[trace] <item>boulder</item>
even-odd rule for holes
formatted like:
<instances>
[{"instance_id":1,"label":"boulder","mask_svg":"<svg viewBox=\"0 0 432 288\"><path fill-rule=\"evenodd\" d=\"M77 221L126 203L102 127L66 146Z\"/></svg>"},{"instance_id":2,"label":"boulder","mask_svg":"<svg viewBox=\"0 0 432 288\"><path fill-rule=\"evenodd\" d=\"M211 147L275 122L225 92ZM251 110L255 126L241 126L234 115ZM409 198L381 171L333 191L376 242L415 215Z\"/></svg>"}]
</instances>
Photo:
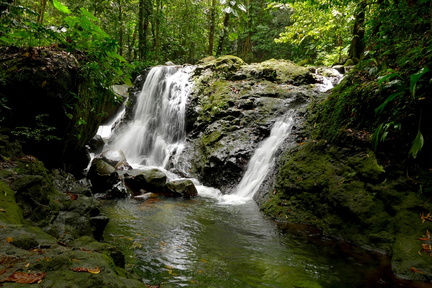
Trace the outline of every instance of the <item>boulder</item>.
<instances>
[{"instance_id":1,"label":"boulder","mask_svg":"<svg viewBox=\"0 0 432 288\"><path fill-rule=\"evenodd\" d=\"M134 168L126 161L121 161L117 163L114 168L117 170L131 170Z\"/></svg>"},{"instance_id":2,"label":"boulder","mask_svg":"<svg viewBox=\"0 0 432 288\"><path fill-rule=\"evenodd\" d=\"M114 167L120 162L127 162L126 157L123 151L119 150L106 150L108 151L104 151L98 158L100 158L113 167Z\"/></svg>"},{"instance_id":3,"label":"boulder","mask_svg":"<svg viewBox=\"0 0 432 288\"><path fill-rule=\"evenodd\" d=\"M191 180L187 179L179 179L181 180L176 180L168 182L166 185L168 191L172 193L173 193L174 196L180 196L184 198L189 198L196 197L198 194L197 190L194 184Z\"/></svg>"},{"instance_id":4,"label":"boulder","mask_svg":"<svg viewBox=\"0 0 432 288\"><path fill-rule=\"evenodd\" d=\"M135 193L142 194L143 191L149 192L153 192L157 193L159 192L163 192L167 181L167 177L165 173L158 169L155 168L147 170L132 170L127 172L124 176L124 181L127 186Z\"/></svg>"},{"instance_id":5,"label":"boulder","mask_svg":"<svg viewBox=\"0 0 432 288\"><path fill-rule=\"evenodd\" d=\"M87 178L91 181L92 185L93 192L104 192L109 189L111 189L114 184L118 182L119 176L115 168L110 165L102 159L96 157L92 162L88 173Z\"/></svg>"},{"instance_id":6,"label":"boulder","mask_svg":"<svg viewBox=\"0 0 432 288\"><path fill-rule=\"evenodd\" d=\"M96 153L100 152L103 147L105 144L104 140L103 139L100 135L95 135L88 143L89 148L90 152L92 152Z\"/></svg>"}]
</instances>

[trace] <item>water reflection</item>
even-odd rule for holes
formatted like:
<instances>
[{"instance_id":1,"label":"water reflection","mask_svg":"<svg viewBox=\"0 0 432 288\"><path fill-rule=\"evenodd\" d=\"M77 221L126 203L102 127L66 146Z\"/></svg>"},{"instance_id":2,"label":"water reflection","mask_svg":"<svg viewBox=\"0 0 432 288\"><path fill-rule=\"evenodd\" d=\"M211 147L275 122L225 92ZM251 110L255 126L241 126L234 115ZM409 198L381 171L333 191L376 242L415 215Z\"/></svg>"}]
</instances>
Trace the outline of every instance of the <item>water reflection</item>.
<instances>
[{"instance_id":1,"label":"water reflection","mask_svg":"<svg viewBox=\"0 0 432 288\"><path fill-rule=\"evenodd\" d=\"M255 204L251 201L241 205L220 205L216 199L198 198L193 200L173 199L163 199L147 201L126 200L107 202L105 207L111 219L106 231L105 240L126 249L126 255L130 263L138 267L138 272L146 283L153 284L163 283L163 287L219 287L224 288L273 287L391 287L391 279L386 276L385 271L390 271L384 257L376 257L362 251L356 251L341 243L329 241L323 241L318 232L306 226L300 227L278 224L262 216ZM361 255L369 255L363 260ZM377 276L384 276L384 280Z\"/></svg>"}]
</instances>

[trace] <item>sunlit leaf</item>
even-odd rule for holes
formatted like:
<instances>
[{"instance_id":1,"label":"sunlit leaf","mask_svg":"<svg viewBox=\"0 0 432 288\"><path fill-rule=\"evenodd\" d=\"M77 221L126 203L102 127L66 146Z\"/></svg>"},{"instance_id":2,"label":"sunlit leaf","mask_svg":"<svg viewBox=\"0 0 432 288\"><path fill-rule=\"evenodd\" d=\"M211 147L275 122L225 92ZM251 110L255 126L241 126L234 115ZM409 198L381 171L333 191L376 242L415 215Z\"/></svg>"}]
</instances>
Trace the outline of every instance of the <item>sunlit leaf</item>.
<instances>
[{"instance_id":1,"label":"sunlit leaf","mask_svg":"<svg viewBox=\"0 0 432 288\"><path fill-rule=\"evenodd\" d=\"M98 268L90 269L89 267L88 272L93 274L97 274L101 272L102 271Z\"/></svg>"},{"instance_id":2,"label":"sunlit leaf","mask_svg":"<svg viewBox=\"0 0 432 288\"><path fill-rule=\"evenodd\" d=\"M71 14L71 12L67 6L63 5L60 1L56 0L53 0L53 4L56 9L63 13L67 14Z\"/></svg>"}]
</instances>

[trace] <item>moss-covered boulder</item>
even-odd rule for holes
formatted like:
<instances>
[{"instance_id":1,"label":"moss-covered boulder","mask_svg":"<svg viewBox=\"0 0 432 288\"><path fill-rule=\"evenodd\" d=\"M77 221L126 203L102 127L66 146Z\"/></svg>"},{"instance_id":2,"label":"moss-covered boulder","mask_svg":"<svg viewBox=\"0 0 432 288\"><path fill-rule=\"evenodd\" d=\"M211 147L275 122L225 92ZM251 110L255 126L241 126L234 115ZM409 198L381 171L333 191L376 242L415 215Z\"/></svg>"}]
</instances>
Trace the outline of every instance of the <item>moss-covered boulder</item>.
<instances>
[{"instance_id":1,"label":"moss-covered boulder","mask_svg":"<svg viewBox=\"0 0 432 288\"><path fill-rule=\"evenodd\" d=\"M117 183L119 179L119 175L114 167L109 164L101 158L96 158L92 161L87 177L92 183L92 188L95 193L100 193L105 192L113 187L113 185Z\"/></svg>"},{"instance_id":2,"label":"moss-covered boulder","mask_svg":"<svg viewBox=\"0 0 432 288\"><path fill-rule=\"evenodd\" d=\"M164 191L167 181L167 177L165 173L159 169L155 168L145 170L141 170L137 169L128 171L124 176L124 181L127 186L136 194L141 194L146 192L150 192L159 193Z\"/></svg>"},{"instance_id":3,"label":"moss-covered boulder","mask_svg":"<svg viewBox=\"0 0 432 288\"><path fill-rule=\"evenodd\" d=\"M286 60L269 60L261 63L247 64L237 57L229 56L225 56L199 64L193 77L194 87L188 101L187 109L186 126L189 141L177 163L182 163L180 174L197 177L206 185L219 188L224 191L228 191L239 183L253 152L262 140L268 136L272 126L276 120L288 111L299 108L319 94L319 90L315 84L319 81L309 70Z\"/></svg>"},{"instance_id":4,"label":"moss-covered boulder","mask_svg":"<svg viewBox=\"0 0 432 288\"><path fill-rule=\"evenodd\" d=\"M50 47L31 47L27 48L9 47L0 47L0 55L3 60L0 64L0 81L2 85L0 97L3 101L0 110L2 117L2 127L10 128L9 135L22 142L25 153L34 155L43 161L49 168L64 168L80 177L90 160L84 145L94 136L105 112L111 112L116 105L114 94L108 89L102 89L94 86L93 79L84 78L80 73L81 64L73 54L52 46Z\"/></svg>"},{"instance_id":5,"label":"moss-covered boulder","mask_svg":"<svg viewBox=\"0 0 432 288\"><path fill-rule=\"evenodd\" d=\"M196 197L198 194L197 190L194 184L191 180L187 179L181 179L177 180L174 180L167 183L166 186L168 191L174 194L184 198L189 198Z\"/></svg>"},{"instance_id":6,"label":"moss-covered boulder","mask_svg":"<svg viewBox=\"0 0 432 288\"><path fill-rule=\"evenodd\" d=\"M421 215L427 216L432 206L419 194L418 187L394 167L385 169L379 162L372 151L357 146L341 147L323 141L309 141L285 152L277 163L275 181L257 200L262 211L269 216L284 221L311 224L321 229L323 234L344 239L362 247L392 255L392 271L401 278L423 280L432 278L431 270L432 260L429 255L432 251L424 248L422 244L428 243L427 229L432 228L429 218L421 220ZM418 238L424 238L423 242Z\"/></svg>"}]
</instances>

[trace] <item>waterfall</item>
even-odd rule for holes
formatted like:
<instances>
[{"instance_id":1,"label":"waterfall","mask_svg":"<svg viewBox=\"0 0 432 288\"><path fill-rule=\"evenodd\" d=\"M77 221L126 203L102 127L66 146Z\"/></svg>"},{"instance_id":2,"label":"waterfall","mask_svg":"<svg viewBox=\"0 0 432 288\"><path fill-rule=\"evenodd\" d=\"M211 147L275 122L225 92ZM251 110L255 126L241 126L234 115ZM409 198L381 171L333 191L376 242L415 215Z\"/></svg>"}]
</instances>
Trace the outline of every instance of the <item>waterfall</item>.
<instances>
[{"instance_id":1,"label":"waterfall","mask_svg":"<svg viewBox=\"0 0 432 288\"><path fill-rule=\"evenodd\" d=\"M159 66L151 69L143 86L142 90L138 96L137 101L132 114L132 121L125 126L121 128L121 131L116 131L110 144L110 148L123 150L129 162L132 166L141 165L165 167L172 153L181 148L186 137L185 124L186 103L192 84L188 81L193 67Z\"/></svg>"},{"instance_id":2,"label":"waterfall","mask_svg":"<svg viewBox=\"0 0 432 288\"><path fill-rule=\"evenodd\" d=\"M275 158L275 153L290 133L293 123L293 119L291 115L287 115L276 121L271 130L270 136L263 141L250 159L247 169L241 181L235 189L233 195L248 199L252 199L264 180L267 174L274 162Z\"/></svg>"}]
</instances>

